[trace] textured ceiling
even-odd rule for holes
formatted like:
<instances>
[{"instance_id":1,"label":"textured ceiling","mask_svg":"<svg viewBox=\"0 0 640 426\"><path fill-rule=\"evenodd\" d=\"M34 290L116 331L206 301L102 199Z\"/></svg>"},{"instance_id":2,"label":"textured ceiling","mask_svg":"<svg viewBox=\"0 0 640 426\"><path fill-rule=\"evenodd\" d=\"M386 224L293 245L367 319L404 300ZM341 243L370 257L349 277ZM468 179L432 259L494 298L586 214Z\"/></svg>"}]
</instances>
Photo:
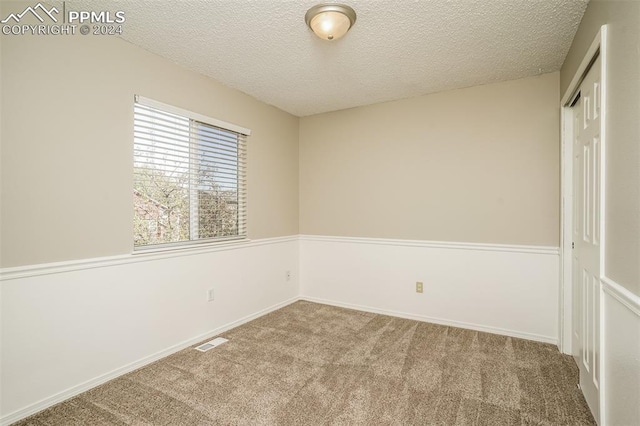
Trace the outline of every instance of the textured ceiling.
<instances>
[{"instance_id":1,"label":"textured ceiling","mask_svg":"<svg viewBox=\"0 0 640 426\"><path fill-rule=\"evenodd\" d=\"M303 116L445 90L525 77L559 70L589 0L441 0L401 1L343 0L357 11L357 22L344 38L334 42L321 41L305 26L304 13L317 1L239 0L124 1L85 0L67 2L82 9L125 10L126 16L123 38L135 44L298 116Z\"/></svg>"}]
</instances>

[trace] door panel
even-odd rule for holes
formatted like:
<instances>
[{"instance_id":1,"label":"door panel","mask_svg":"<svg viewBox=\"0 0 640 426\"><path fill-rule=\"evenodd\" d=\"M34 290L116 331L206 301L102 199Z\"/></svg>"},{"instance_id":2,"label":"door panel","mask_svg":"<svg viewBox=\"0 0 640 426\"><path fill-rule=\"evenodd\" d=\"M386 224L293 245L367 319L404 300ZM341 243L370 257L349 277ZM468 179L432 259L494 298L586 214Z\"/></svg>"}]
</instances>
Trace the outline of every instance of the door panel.
<instances>
[{"instance_id":1,"label":"door panel","mask_svg":"<svg viewBox=\"0 0 640 426\"><path fill-rule=\"evenodd\" d=\"M573 161L574 201L573 218L574 222L573 237L574 246L573 255L573 296L574 322L573 326L574 356L580 369L580 382L582 390L595 418L599 420L599 395L600 373L598 364L600 359L599 307L600 301L600 214L601 192L600 184L601 166L601 153L600 134L601 128L600 59L598 58L594 63L580 86L580 98L574 106L574 128Z\"/></svg>"}]
</instances>

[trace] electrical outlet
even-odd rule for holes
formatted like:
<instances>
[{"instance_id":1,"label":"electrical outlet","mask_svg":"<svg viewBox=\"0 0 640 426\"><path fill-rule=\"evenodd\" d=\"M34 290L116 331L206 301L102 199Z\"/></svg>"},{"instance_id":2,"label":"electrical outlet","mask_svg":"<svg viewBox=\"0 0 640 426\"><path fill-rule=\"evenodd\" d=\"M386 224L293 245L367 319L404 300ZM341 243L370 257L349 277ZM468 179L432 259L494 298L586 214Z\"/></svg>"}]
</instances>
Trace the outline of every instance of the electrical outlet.
<instances>
[{"instance_id":1,"label":"electrical outlet","mask_svg":"<svg viewBox=\"0 0 640 426\"><path fill-rule=\"evenodd\" d=\"M214 301L214 289L209 289L207 292L207 299L209 302Z\"/></svg>"},{"instance_id":2,"label":"electrical outlet","mask_svg":"<svg viewBox=\"0 0 640 426\"><path fill-rule=\"evenodd\" d=\"M285 275L286 279L286 281L290 281L291 279L291 271L286 271Z\"/></svg>"},{"instance_id":3,"label":"electrical outlet","mask_svg":"<svg viewBox=\"0 0 640 426\"><path fill-rule=\"evenodd\" d=\"M416 282L416 293L423 293L423 282Z\"/></svg>"}]
</instances>

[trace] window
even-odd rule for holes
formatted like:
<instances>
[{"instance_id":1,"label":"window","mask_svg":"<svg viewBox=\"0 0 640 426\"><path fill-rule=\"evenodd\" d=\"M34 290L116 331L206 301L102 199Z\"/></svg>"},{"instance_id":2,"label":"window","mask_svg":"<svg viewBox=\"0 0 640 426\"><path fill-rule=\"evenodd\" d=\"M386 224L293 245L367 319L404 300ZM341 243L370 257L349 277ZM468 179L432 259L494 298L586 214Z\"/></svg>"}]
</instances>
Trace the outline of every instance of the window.
<instances>
[{"instance_id":1,"label":"window","mask_svg":"<svg viewBox=\"0 0 640 426\"><path fill-rule=\"evenodd\" d=\"M250 134L249 130L144 98L136 95L134 110L134 186L133 190L134 210L134 249L246 238L246 187L245 183L246 137Z\"/></svg>"}]
</instances>

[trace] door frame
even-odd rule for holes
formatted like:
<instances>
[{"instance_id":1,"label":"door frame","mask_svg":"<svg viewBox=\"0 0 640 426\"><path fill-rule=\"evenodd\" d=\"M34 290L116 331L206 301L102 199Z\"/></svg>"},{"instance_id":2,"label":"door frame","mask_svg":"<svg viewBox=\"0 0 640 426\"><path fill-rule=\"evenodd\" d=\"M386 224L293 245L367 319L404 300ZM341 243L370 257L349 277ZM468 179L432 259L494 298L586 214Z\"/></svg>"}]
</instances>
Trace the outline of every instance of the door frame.
<instances>
[{"instance_id":1,"label":"door frame","mask_svg":"<svg viewBox=\"0 0 640 426\"><path fill-rule=\"evenodd\" d=\"M598 325L600 333L600 358L598 367L600 374L599 402L601 415L600 424L604 424L604 402L605 388L603 367L604 363L604 300L602 286L602 278L605 274L605 210L606 190L605 179L606 175L607 103L607 65L608 61L607 46L607 25L602 25L583 58L561 100L560 106L561 116L561 189L560 264L559 348L565 354L572 354L572 325L573 320L572 303L573 299L572 266L573 188L573 121L574 113L570 106L576 95L583 80L596 58L600 55L601 67L601 112L600 116L601 134L600 145L601 149L600 198L600 254L600 316Z\"/></svg>"}]
</instances>

